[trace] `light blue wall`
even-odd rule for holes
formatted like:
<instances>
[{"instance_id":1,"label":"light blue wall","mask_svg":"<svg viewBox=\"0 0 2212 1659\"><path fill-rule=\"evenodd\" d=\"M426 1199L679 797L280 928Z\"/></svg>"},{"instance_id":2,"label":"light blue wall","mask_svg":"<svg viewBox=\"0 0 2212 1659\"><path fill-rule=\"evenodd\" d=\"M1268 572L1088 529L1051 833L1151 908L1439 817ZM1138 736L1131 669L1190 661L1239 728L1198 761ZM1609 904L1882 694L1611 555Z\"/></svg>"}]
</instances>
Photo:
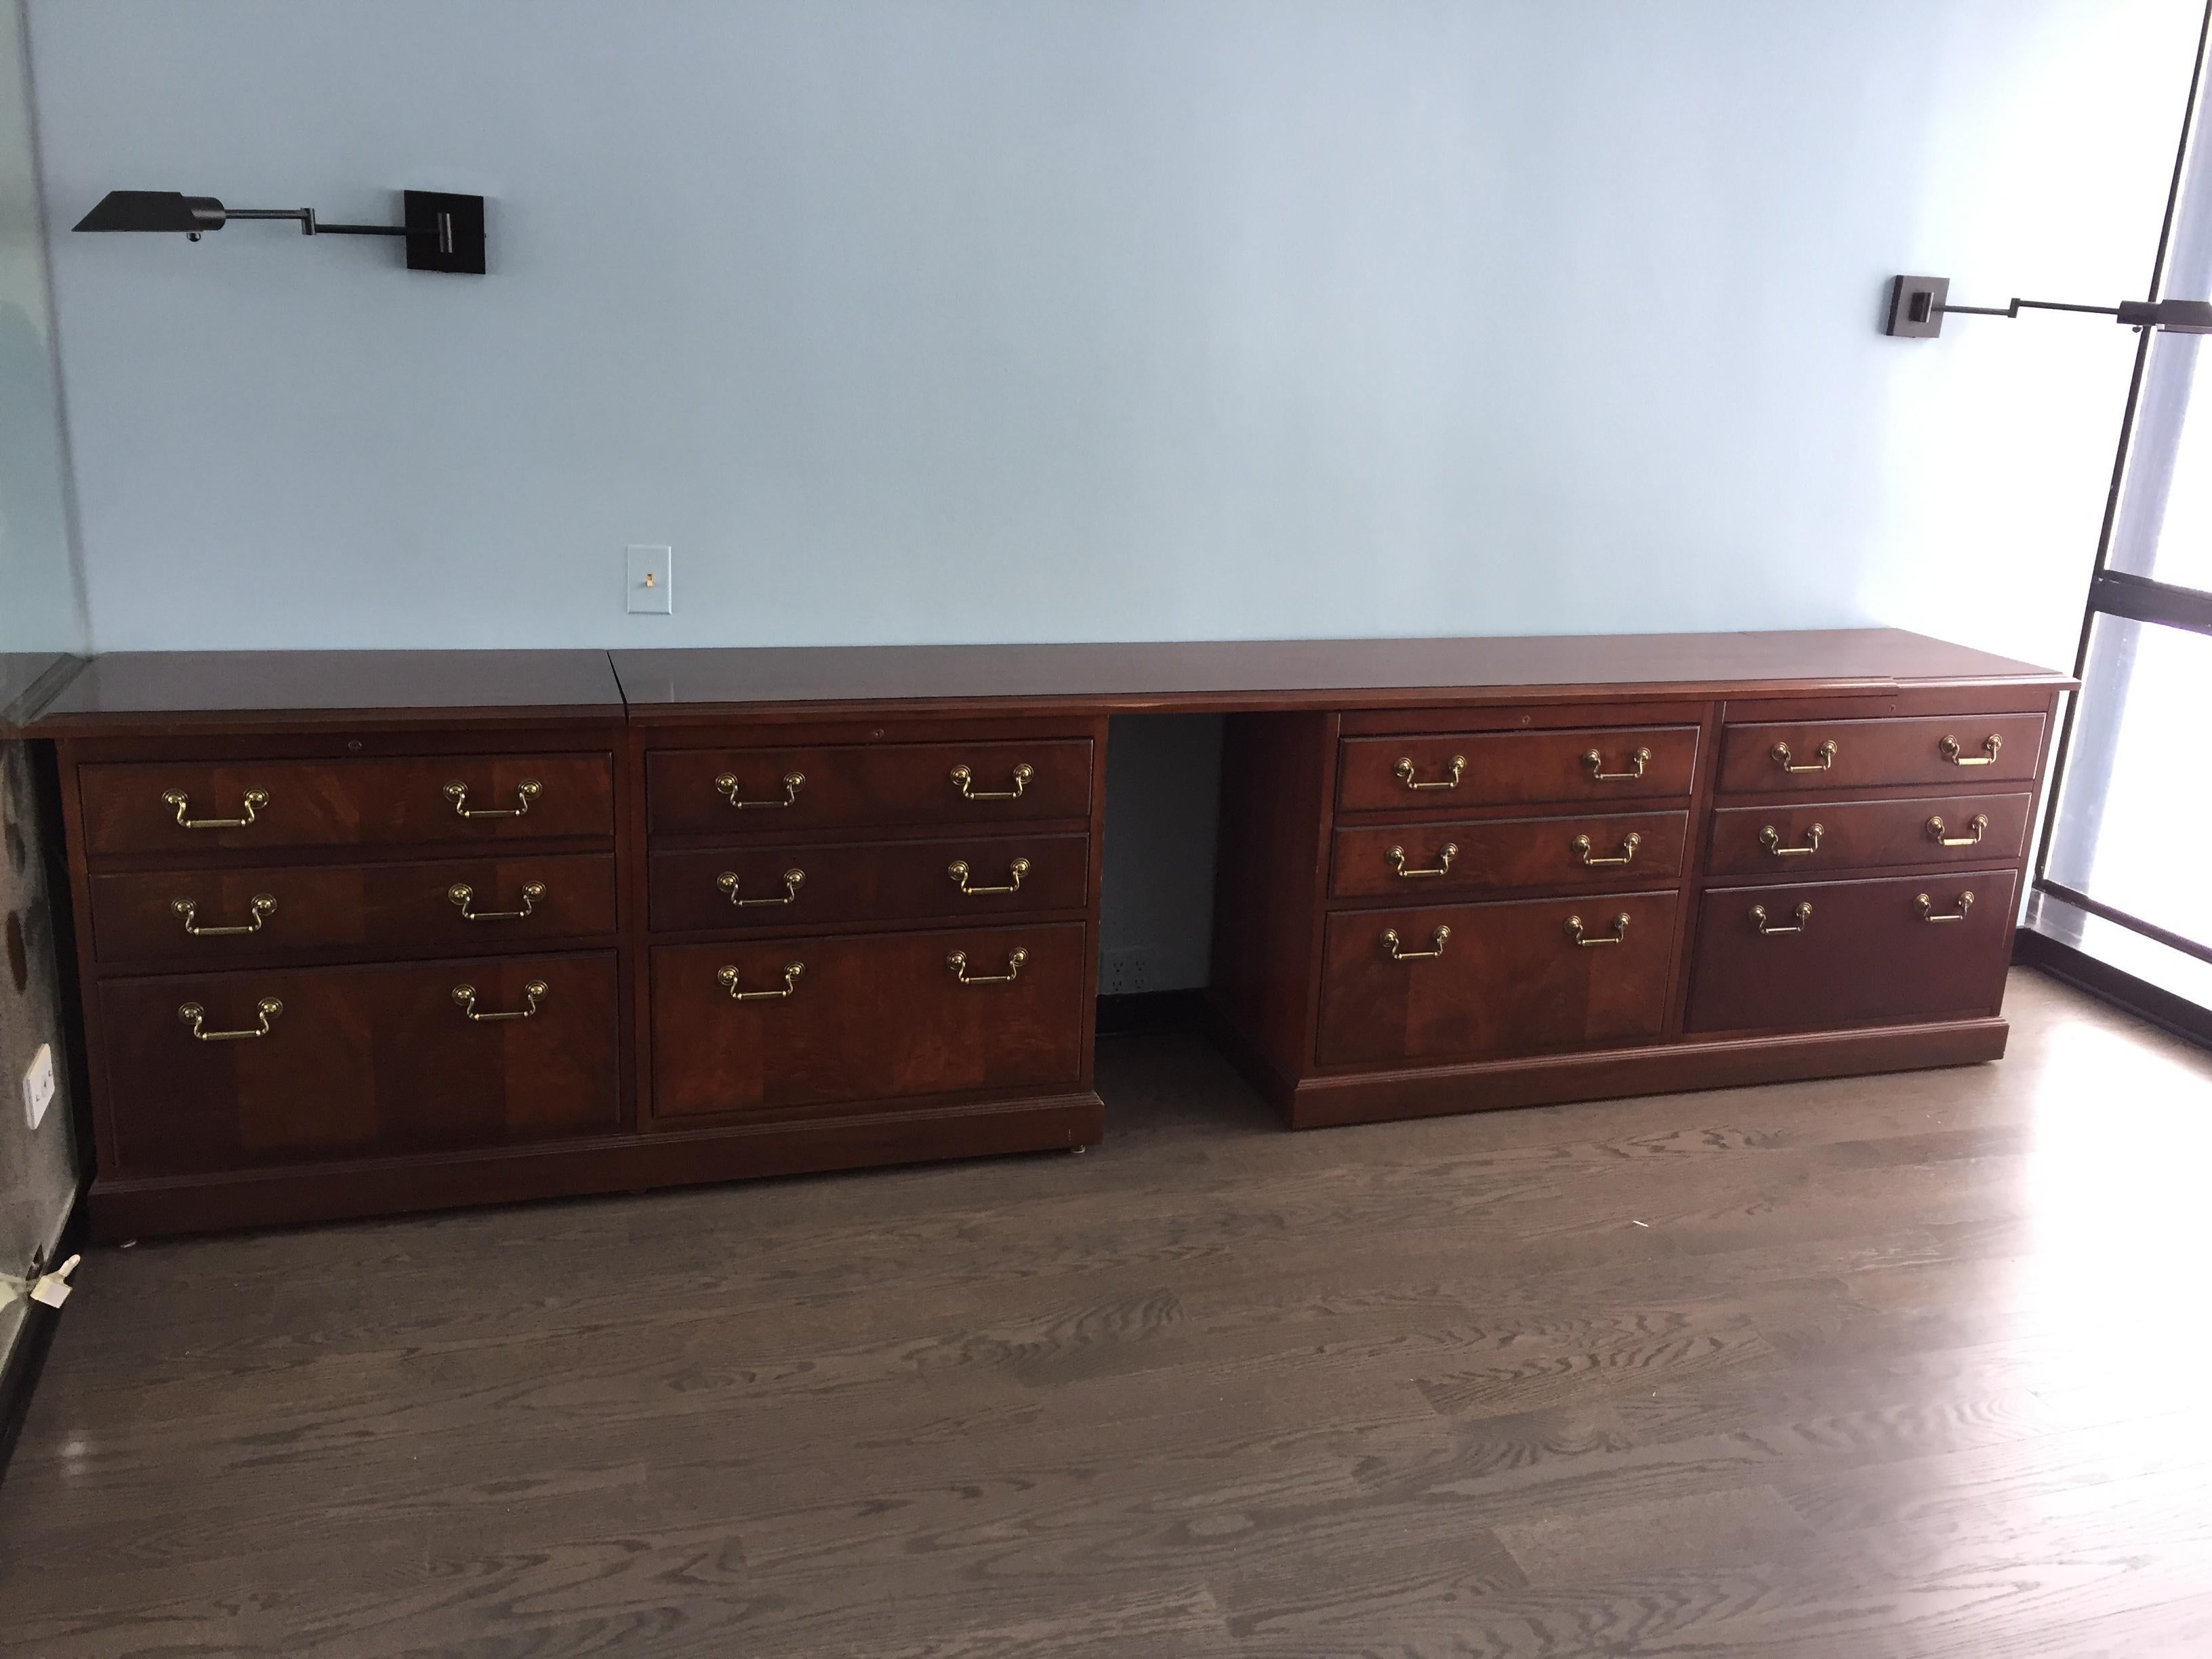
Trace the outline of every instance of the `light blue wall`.
<instances>
[{"instance_id":1,"label":"light blue wall","mask_svg":"<svg viewBox=\"0 0 2212 1659\"><path fill-rule=\"evenodd\" d=\"M239 224L204 240L58 235L54 264L95 643L101 647L803 642L1591 631L1898 623L2054 663L2070 654L2129 369L2130 337L2094 319L1959 323L1940 343L1890 342L1875 331L1884 278L1899 269L1951 275L1961 299L2115 298L2143 291L2185 94L2200 0L32 0L49 211L64 228L110 187L171 187L347 217L385 216L405 185L488 194L495 275L479 281L405 274L389 247ZM624 615L621 551L641 540L676 547L674 617Z\"/></svg>"},{"instance_id":2,"label":"light blue wall","mask_svg":"<svg viewBox=\"0 0 2212 1659\"><path fill-rule=\"evenodd\" d=\"M394 270L389 247L238 225L205 240L60 235L54 256L96 641L101 647L689 643L1606 630L1905 621L2051 659L2069 651L2128 368L2126 337L2085 319L1958 325L1960 339L1913 346L1874 333L1881 280L1898 268L1952 274L1963 297L2120 297L2145 283L2200 9L2196 0L1461 0L1133 3L1129 0L33 0L49 210L64 228L110 187L167 187L376 218L404 185L480 190L493 199L492 277L441 280ZM676 545L677 616L623 615L620 549L635 540Z\"/></svg>"},{"instance_id":3,"label":"light blue wall","mask_svg":"<svg viewBox=\"0 0 2212 1659\"><path fill-rule=\"evenodd\" d=\"M50 1264L75 1196L80 1168L72 1133L73 1103L62 1021L57 896L62 891L50 803L42 799L31 745L18 736L16 722L47 674L82 647L82 624L69 526L63 439L50 335L47 284L18 0L0 0L0 1273L24 1276L35 1254ZM42 1044L57 1056L58 1093L35 1131L25 1121L20 1081ZM27 1304L14 1297L0 1304L0 1361L5 1361L23 1326Z\"/></svg>"}]
</instances>

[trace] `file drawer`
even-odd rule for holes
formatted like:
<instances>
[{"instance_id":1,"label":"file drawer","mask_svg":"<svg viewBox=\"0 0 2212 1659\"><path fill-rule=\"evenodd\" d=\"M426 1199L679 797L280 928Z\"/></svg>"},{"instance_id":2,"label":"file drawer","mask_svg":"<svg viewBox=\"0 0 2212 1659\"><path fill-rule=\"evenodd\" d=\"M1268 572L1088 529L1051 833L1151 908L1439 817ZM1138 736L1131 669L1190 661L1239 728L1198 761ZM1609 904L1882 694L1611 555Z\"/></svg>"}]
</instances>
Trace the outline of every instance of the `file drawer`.
<instances>
[{"instance_id":1,"label":"file drawer","mask_svg":"<svg viewBox=\"0 0 2212 1659\"><path fill-rule=\"evenodd\" d=\"M178 962L205 968L256 963L296 952L335 951L393 957L482 952L488 947L613 933L616 927L615 860L611 854L551 856L518 854L507 857L332 866L226 866L188 871L105 874L89 878L94 954L102 963Z\"/></svg>"},{"instance_id":2,"label":"file drawer","mask_svg":"<svg viewBox=\"0 0 2212 1659\"><path fill-rule=\"evenodd\" d=\"M1687 1027L1699 1032L1796 1030L1993 1015L1998 1011L2008 963L2017 872L2008 868L1951 874L1713 890L1701 901Z\"/></svg>"},{"instance_id":3,"label":"file drawer","mask_svg":"<svg viewBox=\"0 0 2212 1659\"><path fill-rule=\"evenodd\" d=\"M2033 797L2026 792L1840 803L1830 802L1723 807L1715 811L1708 873L1716 876L1802 877L1815 873L1910 865L1977 865L2018 859L2024 850Z\"/></svg>"},{"instance_id":4,"label":"file drawer","mask_svg":"<svg viewBox=\"0 0 2212 1659\"><path fill-rule=\"evenodd\" d=\"M1338 897L1431 897L1543 889L1596 890L1626 881L1661 883L1676 880L1680 873L1688 815L1678 811L1468 821L1440 820L1337 830L1334 835L1331 892Z\"/></svg>"},{"instance_id":5,"label":"file drawer","mask_svg":"<svg viewBox=\"0 0 2212 1659\"><path fill-rule=\"evenodd\" d=\"M648 757L649 827L655 833L784 833L817 827L891 827L954 823L981 828L1033 820L1087 817L1091 805L1093 744L1086 738L659 751Z\"/></svg>"},{"instance_id":6,"label":"file drawer","mask_svg":"<svg viewBox=\"0 0 2212 1659\"><path fill-rule=\"evenodd\" d=\"M1882 786L1923 786L1941 791L1966 783L2017 782L2034 778L2041 754L2045 717L2034 712L1992 714L1733 725L1724 732L1719 787L1726 793L1769 793Z\"/></svg>"},{"instance_id":7,"label":"file drawer","mask_svg":"<svg viewBox=\"0 0 2212 1659\"><path fill-rule=\"evenodd\" d=\"M1698 732L1693 726L1349 738L1340 744L1337 802L1342 811L1443 810L1481 805L1683 798L1691 794Z\"/></svg>"},{"instance_id":8,"label":"file drawer","mask_svg":"<svg viewBox=\"0 0 2212 1659\"><path fill-rule=\"evenodd\" d=\"M544 1139L620 1127L616 956L601 952L383 966L239 972L108 981L98 988L106 1074L118 1165L138 1175L309 1163Z\"/></svg>"},{"instance_id":9,"label":"file drawer","mask_svg":"<svg viewBox=\"0 0 2212 1659\"><path fill-rule=\"evenodd\" d=\"M77 771L86 850L92 855L161 854L200 854L214 850L481 842L611 836L613 830L612 757L604 752L331 760L134 762L84 764Z\"/></svg>"},{"instance_id":10,"label":"file drawer","mask_svg":"<svg viewBox=\"0 0 2212 1659\"><path fill-rule=\"evenodd\" d=\"M650 856L650 916L656 931L725 931L802 928L812 924L905 921L1015 915L1085 908L1090 889L1090 843L1084 833L1021 836L977 836L884 842L809 842L657 851Z\"/></svg>"}]
</instances>

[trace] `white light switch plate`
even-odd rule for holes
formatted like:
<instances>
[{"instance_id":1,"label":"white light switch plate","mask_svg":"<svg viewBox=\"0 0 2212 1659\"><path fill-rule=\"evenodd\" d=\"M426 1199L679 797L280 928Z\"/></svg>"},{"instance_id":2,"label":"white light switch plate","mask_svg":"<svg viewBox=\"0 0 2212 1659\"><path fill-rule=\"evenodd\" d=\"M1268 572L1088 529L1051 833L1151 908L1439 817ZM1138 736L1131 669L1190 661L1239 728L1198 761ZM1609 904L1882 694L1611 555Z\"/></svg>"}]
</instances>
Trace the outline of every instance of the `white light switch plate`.
<instances>
[{"instance_id":1,"label":"white light switch plate","mask_svg":"<svg viewBox=\"0 0 2212 1659\"><path fill-rule=\"evenodd\" d=\"M27 1127L35 1131L57 1092L53 1055L51 1045L40 1044L23 1077L22 1092Z\"/></svg>"},{"instance_id":2,"label":"white light switch plate","mask_svg":"<svg viewBox=\"0 0 2212 1659\"><path fill-rule=\"evenodd\" d=\"M631 544L626 550L628 593L627 611L632 613L672 615L672 550L670 546Z\"/></svg>"}]
</instances>

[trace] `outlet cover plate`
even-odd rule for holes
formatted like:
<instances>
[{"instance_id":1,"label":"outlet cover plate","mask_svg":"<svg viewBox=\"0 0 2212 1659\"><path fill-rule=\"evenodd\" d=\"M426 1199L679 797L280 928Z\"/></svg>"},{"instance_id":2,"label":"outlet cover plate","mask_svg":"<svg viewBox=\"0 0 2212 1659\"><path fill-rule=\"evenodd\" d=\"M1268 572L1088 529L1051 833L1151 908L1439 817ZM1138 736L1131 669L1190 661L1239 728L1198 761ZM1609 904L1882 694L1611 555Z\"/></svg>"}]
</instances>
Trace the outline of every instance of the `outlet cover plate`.
<instances>
[{"instance_id":1,"label":"outlet cover plate","mask_svg":"<svg viewBox=\"0 0 2212 1659\"><path fill-rule=\"evenodd\" d=\"M672 615L672 549L666 545L631 544L626 550L628 610L629 613Z\"/></svg>"},{"instance_id":2,"label":"outlet cover plate","mask_svg":"<svg viewBox=\"0 0 2212 1659\"><path fill-rule=\"evenodd\" d=\"M33 1130L38 1128L56 1093L56 1079L53 1053L50 1044L40 1044L26 1071L22 1081L22 1093L27 1127Z\"/></svg>"}]
</instances>

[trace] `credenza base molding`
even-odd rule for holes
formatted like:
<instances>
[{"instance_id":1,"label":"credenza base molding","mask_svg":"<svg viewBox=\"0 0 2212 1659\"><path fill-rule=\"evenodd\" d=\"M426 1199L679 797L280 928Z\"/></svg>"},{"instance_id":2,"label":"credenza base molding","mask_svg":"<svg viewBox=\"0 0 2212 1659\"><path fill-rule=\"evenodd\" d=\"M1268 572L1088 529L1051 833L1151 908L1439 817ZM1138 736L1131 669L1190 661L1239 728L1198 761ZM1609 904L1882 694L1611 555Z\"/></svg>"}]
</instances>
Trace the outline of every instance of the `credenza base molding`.
<instances>
[{"instance_id":1,"label":"credenza base molding","mask_svg":"<svg viewBox=\"0 0 2212 1659\"><path fill-rule=\"evenodd\" d=\"M308 1166L140 1179L97 1179L90 1193L90 1227L99 1243L252 1226L274 1225L1001 1154L1069 1150L1103 1139L1105 1109L1095 1091L1085 1091L1015 1102L888 1111L798 1122L750 1124Z\"/></svg>"},{"instance_id":2,"label":"credenza base molding","mask_svg":"<svg viewBox=\"0 0 2212 1659\"><path fill-rule=\"evenodd\" d=\"M1528 1106L1972 1065L2001 1058L2006 1048L2009 1022L1996 1018L1905 1026L1702 1041L1608 1051L1317 1077L1291 1085L1267 1068L1255 1081L1292 1128L1323 1127ZM1249 1079L1265 1062L1247 1050L1239 1065Z\"/></svg>"}]
</instances>

